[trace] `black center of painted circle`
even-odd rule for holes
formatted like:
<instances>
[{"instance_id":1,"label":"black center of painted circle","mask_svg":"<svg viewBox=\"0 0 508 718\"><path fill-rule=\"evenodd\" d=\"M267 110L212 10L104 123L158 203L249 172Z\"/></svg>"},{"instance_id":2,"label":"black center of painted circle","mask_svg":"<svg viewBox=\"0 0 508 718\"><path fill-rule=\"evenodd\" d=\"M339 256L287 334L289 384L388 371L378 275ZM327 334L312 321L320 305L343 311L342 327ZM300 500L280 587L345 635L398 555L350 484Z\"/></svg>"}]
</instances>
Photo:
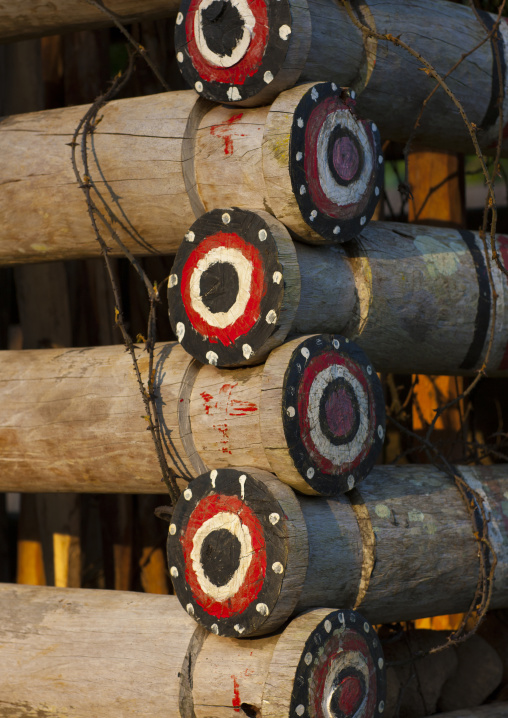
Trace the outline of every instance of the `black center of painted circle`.
<instances>
[{"instance_id":1,"label":"black center of painted circle","mask_svg":"<svg viewBox=\"0 0 508 718\"><path fill-rule=\"evenodd\" d=\"M335 718L353 718L361 705L365 696L366 688L364 678L360 673L353 669L341 671L334 683L329 704L331 715Z\"/></svg>"},{"instance_id":2,"label":"black center of painted circle","mask_svg":"<svg viewBox=\"0 0 508 718\"><path fill-rule=\"evenodd\" d=\"M208 534L202 543L200 555L200 559L203 570L206 576L211 583L219 587L227 584L231 579L239 567L241 549L241 545L237 537L226 529L217 529Z\"/></svg>"},{"instance_id":3,"label":"black center of painted circle","mask_svg":"<svg viewBox=\"0 0 508 718\"><path fill-rule=\"evenodd\" d=\"M227 312L235 303L238 295L239 287L239 281L237 272L234 266L228 262L216 262L211 265L201 274L199 292L202 300L206 307L213 313Z\"/></svg>"},{"instance_id":4,"label":"black center of painted circle","mask_svg":"<svg viewBox=\"0 0 508 718\"><path fill-rule=\"evenodd\" d=\"M336 446L348 443L357 433L360 421L360 411L358 401L352 386L341 377L338 378L326 385L320 400L319 416L321 430L328 440Z\"/></svg>"},{"instance_id":5,"label":"black center of painted circle","mask_svg":"<svg viewBox=\"0 0 508 718\"><path fill-rule=\"evenodd\" d=\"M207 45L210 50L221 57L225 56L230 57L240 41L243 35L244 27L244 20L235 6L233 6L229 0L214 0L206 9L201 10L201 19L203 34Z\"/></svg>"},{"instance_id":6,"label":"black center of painted circle","mask_svg":"<svg viewBox=\"0 0 508 718\"><path fill-rule=\"evenodd\" d=\"M341 126L336 126L329 136L327 151L328 166L335 180L339 185L346 186L351 183L356 181L362 171L364 163L364 151L357 138L351 131Z\"/></svg>"}]
</instances>

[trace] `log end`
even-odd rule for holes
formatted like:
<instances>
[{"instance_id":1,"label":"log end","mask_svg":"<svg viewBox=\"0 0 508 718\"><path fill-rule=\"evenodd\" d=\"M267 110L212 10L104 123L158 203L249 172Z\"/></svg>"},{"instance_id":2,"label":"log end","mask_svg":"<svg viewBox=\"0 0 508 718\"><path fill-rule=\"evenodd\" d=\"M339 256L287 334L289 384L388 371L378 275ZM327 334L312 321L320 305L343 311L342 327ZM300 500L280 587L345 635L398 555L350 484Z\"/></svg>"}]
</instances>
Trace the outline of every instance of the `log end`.
<instances>
[{"instance_id":1,"label":"log end","mask_svg":"<svg viewBox=\"0 0 508 718\"><path fill-rule=\"evenodd\" d=\"M266 472L249 469L218 469L202 475L190 483L176 505L168 536L168 563L176 595L185 609L200 624L217 635L240 638L268 633L286 621L294 610L304 582L308 556L307 532L299 504L291 489Z\"/></svg>"},{"instance_id":2,"label":"log end","mask_svg":"<svg viewBox=\"0 0 508 718\"><path fill-rule=\"evenodd\" d=\"M385 406L381 384L373 366L364 352L354 343L339 335L316 335L294 340L273 351L265 365L263 376L261 433L267 458L272 469L282 481L305 493L335 496L353 489L372 469L382 449L385 433Z\"/></svg>"},{"instance_id":3,"label":"log end","mask_svg":"<svg viewBox=\"0 0 508 718\"><path fill-rule=\"evenodd\" d=\"M168 285L168 305L172 328L185 350L201 362L219 366L234 366L260 363L274 347L283 342L291 327L300 300L300 278L295 248L285 227L265 211L253 212L234 208L214 210L203 215L193 224L177 254Z\"/></svg>"}]
</instances>

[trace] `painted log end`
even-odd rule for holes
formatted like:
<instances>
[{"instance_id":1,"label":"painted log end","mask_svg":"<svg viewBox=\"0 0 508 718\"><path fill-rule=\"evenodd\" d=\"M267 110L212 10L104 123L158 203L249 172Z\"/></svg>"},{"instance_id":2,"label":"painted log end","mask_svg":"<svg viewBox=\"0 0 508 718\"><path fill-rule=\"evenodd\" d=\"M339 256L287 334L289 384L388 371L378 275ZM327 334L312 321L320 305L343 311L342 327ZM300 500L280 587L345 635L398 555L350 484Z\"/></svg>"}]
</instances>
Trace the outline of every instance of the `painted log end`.
<instances>
[{"instance_id":1,"label":"painted log end","mask_svg":"<svg viewBox=\"0 0 508 718\"><path fill-rule=\"evenodd\" d=\"M263 698L262 716L273 718L285 715L307 718L314 716L327 716L331 718L352 718L357 715L366 718L376 718L384 714L386 698L386 688L385 661L380 641L373 627L358 612L351 610L318 609L300 616L291 622L278 641L272 660Z\"/></svg>"},{"instance_id":2,"label":"painted log end","mask_svg":"<svg viewBox=\"0 0 508 718\"><path fill-rule=\"evenodd\" d=\"M190 483L177 503L169 530L167 547L169 569L176 595L187 612L200 624L217 635L241 638L268 633L284 623L292 614L304 583L308 554L307 532L297 499L291 489L266 472L249 469L218 469L204 474Z\"/></svg>"},{"instance_id":3,"label":"painted log end","mask_svg":"<svg viewBox=\"0 0 508 718\"><path fill-rule=\"evenodd\" d=\"M176 22L175 31L175 49L180 71L191 87L208 99L218 102L245 105L261 105L272 101L279 92L296 84L304 65L311 38L309 13L305 2L300 2L296 12L292 12L290 0L260 0L254 3L243 0L232 3L222 0L183 0Z\"/></svg>"},{"instance_id":4,"label":"painted log end","mask_svg":"<svg viewBox=\"0 0 508 718\"><path fill-rule=\"evenodd\" d=\"M196 220L187 234L176 256L168 284L168 298L169 316L173 330L186 351L203 363L221 367L260 363L274 347L282 343L288 334L299 303L300 293L300 280L295 248L285 227L266 212L253 212L235 208L210 211Z\"/></svg>"},{"instance_id":5,"label":"painted log end","mask_svg":"<svg viewBox=\"0 0 508 718\"><path fill-rule=\"evenodd\" d=\"M368 475L380 454L385 438L385 406L381 383L372 364L364 352L354 343L339 335L315 335L294 340L273 352L268 359L263 374L261 431L266 455L273 471L283 481L299 491L327 496L336 496L352 489Z\"/></svg>"}]
</instances>

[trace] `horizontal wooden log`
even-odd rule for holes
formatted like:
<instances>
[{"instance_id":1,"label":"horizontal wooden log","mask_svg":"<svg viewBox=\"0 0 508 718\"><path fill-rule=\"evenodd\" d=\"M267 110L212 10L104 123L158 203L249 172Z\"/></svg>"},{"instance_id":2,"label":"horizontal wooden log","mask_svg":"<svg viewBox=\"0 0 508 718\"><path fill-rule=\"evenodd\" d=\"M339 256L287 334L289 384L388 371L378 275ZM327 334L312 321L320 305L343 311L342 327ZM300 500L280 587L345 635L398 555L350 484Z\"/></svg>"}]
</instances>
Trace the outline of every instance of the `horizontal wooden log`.
<instances>
[{"instance_id":1,"label":"horizontal wooden log","mask_svg":"<svg viewBox=\"0 0 508 718\"><path fill-rule=\"evenodd\" d=\"M294 487L305 492L331 494L348 490L369 473L379 454L384 440L384 402L379 379L363 352L340 338L318 335L289 342L273 352L265 365L233 371L200 365L176 343L157 345L155 353L155 390L160 395L159 414L163 439L169 463L186 481L210 468L248 465L275 472ZM160 493L162 488L159 468L131 358L122 346L95 348L0 352L0 491L68 491ZM149 370L149 357L141 349L138 354L139 366L145 381Z\"/></svg>"},{"instance_id":2,"label":"horizontal wooden log","mask_svg":"<svg viewBox=\"0 0 508 718\"><path fill-rule=\"evenodd\" d=\"M175 41L180 67L186 80L208 99L248 106L269 102L281 91L299 82L330 80L352 88L357 94L357 105L360 112L376 121L384 138L406 142L419 115L423 102L437 83L406 50L391 41L364 36L351 20L343 3L325 0L264 0L253 8L247 3L231 4L229 12L219 12L220 0L210 3L203 0L183 0L176 27ZM445 81L462 105L468 117L478 127L478 138L484 149L492 152L498 138L500 83L506 88L506 67L508 55L508 25L502 20L497 39L501 61L500 74L495 58L494 40L481 43L493 26L496 16L480 11L480 22L472 9L441 0L407 0L403 3L386 0L368 0L354 11L362 23L378 33L389 34L412 47L444 77L459 60L463 60ZM415 137L421 144L463 152L473 152L473 145L466 126L455 104L440 86L423 114ZM506 123L508 104L505 90L503 112ZM475 52L463 59L462 54L478 46ZM508 153L507 139L503 143L503 156Z\"/></svg>"},{"instance_id":3,"label":"horizontal wooden log","mask_svg":"<svg viewBox=\"0 0 508 718\"><path fill-rule=\"evenodd\" d=\"M275 337L316 332L337 332L355 341L365 350L379 371L434 374L472 374L483 364L492 337L487 369L492 374L505 374L508 369L508 281L484 248L478 234L472 231L393 223L373 222L355 239L341 247L314 248L295 243L296 261L289 251L290 238L285 228L272 218L262 243L246 209L233 211L237 238L235 247L241 250L240 260L225 245L222 251L209 247L210 237L216 236L219 217L228 210L215 210L197 220L193 226L194 243L183 243L176 257L168 289L170 320L184 348L204 363L211 349L218 358L218 365L238 365L262 360L273 346ZM259 281L269 287L274 314L269 322L265 312L252 313ZM501 262L508 268L508 239L500 234L495 241ZM202 268L213 264L214 283L204 283ZM244 345L249 347L248 359L241 353ZM495 303L489 273L498 297ZM256 270L256 281L248 281ZM254 213L263 222L265 215ZM220 313L214 308L220 302Z\"/></svg>"},{"instance_id":4,"label":"horizontal wooden log","mask_svg":"<svg viewBox=\"0 0 508 718\"><path fill-rule=\"evenodd\" d=\"M194 217L216 207L232 204L251 209L269 210L303 240L319 244L344 241L356 234L372 215L384 177L379 134L374 124L360 120L352 113L342 90L332 83L301 86L283 93L271 106L240 112L199 99L193 90L114 101L103 109L91 143L89 175L99 195L98 206L105 212L103 200L119 218L115 228L124 244L135 254L175 253ZM74 107L3 118L0 122L0 213L3 225L0 264L94 257L99 251L91 226L83 193L78 186L71 164L69 143L87 107ZM98 220L114 255L121 252Z\"/></svg>"},{"instance_id":5,"label":"horizontal wooden log","mask_svg":"<svg viewBox=\"0 0 508 718\"><path fill-rule=\"evenodd\" d=\"M16 0L14 2L3 3L0 7L0 42L10 42L70 31L111 26L112 22L108 16L85 0L52 0L52 2L42 3L32 0ZM143 0L142 5L136 0L107 0L106 7L116 14L122 23L176 15L179 3L175 0Z\"/></svg>"},{"instance_id":6,"label":"horizontal wooden log","mask_svg":"<svg viewBox=\"0 0 508 718\"><path fill-rule=\"evenodd\" d=\"M312 715L313 706L330 705L329 716L350 715L361 705L366 718L378 717L384 708L385 675L381 645L373 628L356 612L320 609L296 618L284 631L266 638L244 640L219 638L200 629L182 610L175 597L113 591L39 588L6 584L0 586L0 615L3 635L0 644L0 714L13 718L31 715L63 715L69 718L87 718L92 715L102 718L167 715L173 718L232 718L236 716L274 718Z\"/></svg>"},{"instance_id":7,"label":"horizontal wooden log","mask_svg":"<svg viewBox=\"0 0 508 718\"><path fill-rule=\"evenodd\" d=\"M175 591L181 602L201 625L222 635L259 635L274 629L292 614L325 604L354 607L375 624L466 611L474 598L479 574L478 543L469 509L452 479L431 466L375 467L359 488L336 499L297 496L291 489L264 472L247 469L223 469L204 474L190 484L175 506L168 538L168 561ZM508 607L508 472L506 466L459 467L465 482L482 497L488 521L486 531L497 557L491 607Z\"/></svg>"},{"instance_id":8,"label":"horizontal wooden log","mask_svg":"<svg viewBox=\"0 0 508 718\"><path fill-rule=\"evenodd\" d=\"M506 702L499 703L495 702L469 709L464 709L451 712L435 714L434 718L507 718L508 714L508 703Z\"/></svg>"}]
</instances>

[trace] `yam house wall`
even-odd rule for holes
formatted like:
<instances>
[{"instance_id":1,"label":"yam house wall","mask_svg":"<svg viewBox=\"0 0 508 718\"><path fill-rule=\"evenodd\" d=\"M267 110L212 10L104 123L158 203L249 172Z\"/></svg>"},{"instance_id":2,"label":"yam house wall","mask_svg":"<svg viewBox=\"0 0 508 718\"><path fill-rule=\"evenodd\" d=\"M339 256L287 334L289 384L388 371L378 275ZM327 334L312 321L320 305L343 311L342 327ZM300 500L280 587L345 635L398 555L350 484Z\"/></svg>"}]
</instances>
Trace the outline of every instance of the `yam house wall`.
<instances>
[{"instance_id":1,"label":"yam house wall","mask_svg":"<svg viewBox=\"0 0 508 718\"><path fill-rule=\"evenodd\" d=\"M0 581L91 588L105 588L165 593L172 591L164 554L166 525L153 516L154 507L169 502L163 492L160 497L145 496L45 495L0 496ZM53 263L32 267L0 268L0 349L44 348L50 346L96 346L121 342L114 324L113 301L101 258L94 260ZM109 79L125 64L126 55L120 35L115 29L88 30L0 45L0 115L89 103L106 87ZM439 440L441 450L455 461L498 462L507 453L505 436L508 424L508 380L490 379L482 382L468 399L443 416L433 440ZM460 388L453 381L444 386L433 381L426 399L411 390L412 376L383 376L389 413L406 427L421 432L429 424L435 407L448 401ZM139 43L149 50L172 90L185 88L177 68L172 45L173 19L160 19L131 24L129 28ZM144 290L125 259L114 261L131 335L146 334L148 307ZM427 460L413 439L390 424L384 455L386 463L400 456L402 462ZM133 96L158 92L162 89L142 61L138 60L138 70L121 95ZM170 273L172 257L155 257L141 260L151 279L160 281ZM444 182L444 189L454 184L455 198L445 201L456 203L464 181L464 164L459 157L454 178ZM436 173L418 174L419 195L435 196ZM386 143L387 168L401 169L402 147ZM459 222L471 229L478 229L479 211L463 205ZM159 313L157 339L163 341L173 339L164 305ZM393 217L390 202L380 202L379 218L407 219L407 204L401 215ZM498 232L508 233L508 208L500 203ZM433 628L454 627L456 620L446 618L421 624ZM426 216L426 220L445 219Z\"/></svg>"}]
</instances>

